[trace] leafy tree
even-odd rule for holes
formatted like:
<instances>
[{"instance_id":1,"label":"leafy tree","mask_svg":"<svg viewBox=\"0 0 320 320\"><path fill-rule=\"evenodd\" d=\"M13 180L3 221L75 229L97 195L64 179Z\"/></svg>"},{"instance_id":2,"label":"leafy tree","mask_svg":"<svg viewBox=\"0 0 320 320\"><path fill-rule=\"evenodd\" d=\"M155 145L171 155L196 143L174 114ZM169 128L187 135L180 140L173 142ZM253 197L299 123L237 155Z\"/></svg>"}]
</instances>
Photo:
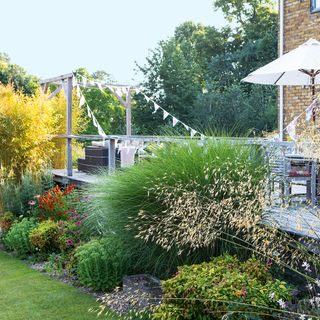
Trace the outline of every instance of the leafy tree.
<instances>
[{"instance_id":1,"label":"leafy tree","mask_svg":"<svg viewBox=\"0 0 320 320\"><path fill-rule=\"evenodd\" d=\"M259 133L265 130L274 130L276 121L276 88L268 86L260 86L241 83L241 79L254 70L276 58L277 54L277 14L274 8L273 2L266 0L234 0L226 2L218 0L214 2L214 9L221 9L227 19L233 23L234 28L228 27L218 30L213 27L187 22L177 27L174 36L165 41L161 41L156 49L152 51L145 65L139 67L145 78L142 84L148 94L153 95L159 104L174 114L183 121L200 130L211 128L230 130L237 134L247 133L251 129ZM152 133L159 132L164 123L159 114L152 114L152 106L143 99L138 97L134 115L134 123L139 133Z\"/></svg>"},{"instance_id":2,"label":"leafy tree","mask_svg":"<svg viewBox=\"0 0 320 320\"><path fill-rule=\"evenodd\" d=\"M181 120L189 124L192 119L192 115L195 101L204 88L207 66L212 56L223 52L225 39L231 33L229 28L219 31L213 27L206 27L200 24L195 24L191 22L186 22L177 28L173 37L166 41L161 41L158 46L147 59L147 63L143 66L139 66L140 71L144 74L145 78L142 84L147 94L154 96L156 101L166 109L174 114ZM139 100L134 111L134 122L136 129L142 133L152 133L159 132L164 123L160 121L160 116L150 114L150 106L148 107L144 101Z\"/></svg>"},{"instance_id":3,"label":"leafy tree","mask_svg":"<svg viewBox=\"0 0 320 320\"><path fill-rule=\"evenodd\" d=\"M96 88L81 88L82 92L85 96L86 100L93 112L99 123L107 135L108 134L124 134L125 130L125 109L120 104L114 95L110 92L106 90L103 92ZM91 74L84 68L80 68L76 70L77 76L83 76L90 80L94 80L106 82L112 82L111 76L106 72L102 70L99 70ZM97 128L95 128L93 124L90 120L84 134L97 134Z\"/></svg>"},{"instance_id":4,"label":"leafy tree","mask_svg":"<svg viewBox=\"0 0 320 320\"><path fill-rule=\"evenodd\" d=\"M34 94L39 86L38 84L38 80L35 76L29 75L27 73L23 68L15 64L11 64L10 57L5 53L0 53L0 84L5 85L12 84L14 89L22 92L27 95L31 95Z\"/></svg>"}]
</instances>

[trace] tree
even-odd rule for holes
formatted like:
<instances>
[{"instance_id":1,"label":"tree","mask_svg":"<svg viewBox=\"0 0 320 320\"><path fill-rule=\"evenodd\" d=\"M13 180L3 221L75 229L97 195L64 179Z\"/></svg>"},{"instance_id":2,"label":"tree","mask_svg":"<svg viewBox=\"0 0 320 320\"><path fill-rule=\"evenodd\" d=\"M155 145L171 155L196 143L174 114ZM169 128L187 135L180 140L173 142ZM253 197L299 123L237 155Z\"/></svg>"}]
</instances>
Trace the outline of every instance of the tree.
<instances>
[{"instance_id":1,"label":"tree","mask_svg":"<svg viewBox=\"0 0 320 320\"><path fill-rule=\"evenodd\" d=\"M120 105L118 101L112 93L106 90L102 93L98 88L81 88L87 102L101 126L106 134L125 134L125 111L124 107ZM77 76L84 76L89 80L93 80L105 82L111 82L111 76L105 71L99 70L91 74L84 68L80 68L75 71ZM97 128L93 125L92 121L89 121L87 128L83 134L97 134Z\"/></svg>"},{"instance_id":2,"label":"tree","mask_svg":"<svg viewBox=\"0 0 320 320\"><path fill-rule=\"evenodd\" d=\"M234 32L233 39L224 54L213 57L208 67L208 74L206 82L206 92L200 100L197 108L204 109L204 113L208 115L208 107L215 110L209 114L215 114L217 120L209 123L208 118L199 111L196 116L198 122L207 127L214 123L219 129L219 123L223 123L223 128L227 130L233 129L240 133L245 133L250 129L258 133L274 130L277 118L277 92L275 87L240 83L242 79L251 72L277 58L277 14L268 1L253 1L249 2L235 1L237 9L242 4L246 4L245 14L240 20L238 12L233 10L227 11L230 5L221 1L222 9L230 20L237 19L238 26ZM238 106L236 113L234 103ZM228 114L229 110L233 115Z\"/></svg>"},{"instance_id":3,"label":"tree","mask_svg":"<svg viewBox=\"0 0 320 320\"><path fill-rule=\"evenodd\" d=\"M34 94L39 86L37 77L28 74L25 70L19 66L11 63L10 58L6 53L0 53L0 84L5 85L12 84L13 88L17 91L22 91L25 95L30 95Z\"/></svg>"},{"instance_id":4,"label":"tree","mask_svg":"<svg viewBox=\"0 0 320 320\"><path fill-rule=\"evenodd\" d=\"M227 19L235 24L234 28L226 27L219 30L210 26L195 25L191 22L187 22L177 27L173 37L165 41L161 41L156 49L152 51L145 65L139 68L144 75L144 80L142 84L148 94L153 95L159 104L185 122L201 131L214 128L218 130L232 130L234 134L242 134L252 130L260 133L265 130L274 130L276 121L276 88L267 86L259 86L241 83L241 79L254 70L276 58L277 54L277 14L271 1L265 0L239 0L225 1L219 0L214 3L215 9L221 9ZM140 133L152 134L159 132L164 123L159 115L152 113L152 105L147 104L145 100L138 98L134 114L134 122Z\"/></svg>"},{"instance_id":5,"label":"tree","mask_svg":"<svg viewBox=\"0 0 320 320\"><path fill-rule=\"evenodd\" d=\"M213 27L206 27L200 24L195 24L191 22L186 22L176 28L174 36L166 41L161 41L156 49L152 51L144 66L138 66L140 70L144 75L145 79L142 84L147 94L152 95L159 104L172 113L181 120L187 123L192 123L193 109L198 96L204 88L207 70L207 66L212 56L223 52L225 39L230 31L229 27L220 31ZM152 115L152 109L142 100L138 100L133 114L136 131L143 133L152 133L159 132L165 123L161 120L159 115Z\"/></svg>"}]
</instances>

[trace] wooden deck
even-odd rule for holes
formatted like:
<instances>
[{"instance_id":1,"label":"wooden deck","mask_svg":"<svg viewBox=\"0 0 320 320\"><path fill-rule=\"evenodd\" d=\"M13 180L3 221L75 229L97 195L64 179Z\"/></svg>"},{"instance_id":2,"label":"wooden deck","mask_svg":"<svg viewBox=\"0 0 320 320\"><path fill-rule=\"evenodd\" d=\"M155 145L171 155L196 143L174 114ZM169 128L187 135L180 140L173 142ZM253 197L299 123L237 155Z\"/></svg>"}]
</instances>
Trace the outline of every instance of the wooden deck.
<instances>
[{"instance_id":1,"label":"wooden deck","mask_svg":"<svg viewBox=\"0 0 320 320\"><path fill-rule=\"evenodd\" d=\"M268 208L265 212L264 217L264 222L272 226L295 235L307 237L315 239L320 241L320 209L316 207L309 206L305 204L295 204L285 208L277 207Z\"/></svg>"},{"instance_id":2,"label":"wooden deck","mask_svg":"<svg viewBox=\"0 0 320 320\"><path fill-rule=\"evenodd\" d=\"M279 205L266 209L264 213L264 222L274 227L298 236L309 237L320 241L320 208L308 206L304 203L292 203L292 205L285 207L280 207ZM98 180L98 176L85 173L77 170L73 170L73 174L71 177L67 175L67 169L55 169L51 171L54 176L55 181L62 184L68 184L72 183L78 186L82 186L86 184L94 183ZM298 194L301 188L297 188L295 193Z\"/></svg>"},{"instance_id":3,"label":"wooden deck","mask_svg":"<svg viewBox=\"0 0 320 320\"><path fill-rule=\"evenodd\" d=\"M97 176L78 171L79 170L73 170L73 172L72 176L68 176L67 174L67 170L65 169L54 169L50 171L53 175L55 181L62 184L71 184L69 183L75 184L79 186L84 185L90 183L95 183L97 180Z\"/></svg>"}]
</instances>

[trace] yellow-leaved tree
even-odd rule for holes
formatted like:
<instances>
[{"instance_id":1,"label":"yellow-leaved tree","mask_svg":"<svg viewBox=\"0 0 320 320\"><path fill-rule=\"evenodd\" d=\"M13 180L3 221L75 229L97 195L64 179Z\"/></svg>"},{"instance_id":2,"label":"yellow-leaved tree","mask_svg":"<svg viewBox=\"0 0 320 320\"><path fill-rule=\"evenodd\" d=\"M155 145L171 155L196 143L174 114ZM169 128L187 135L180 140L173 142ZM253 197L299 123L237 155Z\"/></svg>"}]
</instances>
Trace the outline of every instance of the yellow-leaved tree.
<instances>
[{"instance_id":1,"label":"yellow-leaved tree","mask_svg":"<svg viewBox=\"0 0 320 320\"><path fill-rule=\"evenodd\" d=\"M54 134L65 133L66 119L66 102L63 93L48 101L48 94L43 94L38 91L34 96L27 96L13 90L12 85L4 86L0 85L0 145L1 177L13 177L19 180L25 171L36 173L52 165L56 162L63 161L65 146L65 139L54 139ZM76 105L75 101L73 122L74 126L74 133L78 133L79 129L84 126L84 121L82 117L82 112Z\"/></svg>"}]
</instances>

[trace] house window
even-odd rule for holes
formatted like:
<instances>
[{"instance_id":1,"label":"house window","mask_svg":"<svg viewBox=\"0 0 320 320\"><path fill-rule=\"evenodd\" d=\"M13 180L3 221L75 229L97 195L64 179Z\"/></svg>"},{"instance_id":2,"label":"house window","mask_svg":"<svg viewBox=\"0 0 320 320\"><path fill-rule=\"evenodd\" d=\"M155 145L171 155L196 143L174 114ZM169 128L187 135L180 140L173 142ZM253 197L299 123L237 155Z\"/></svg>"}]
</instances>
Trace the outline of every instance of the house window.
<instances>
[{"instance_id":1,"label":"house window","mask_svg":"<svg viewBox=\"0 0 320 320\"><path fill-rule=\"evenodd\" d=\"M311 0L311 13L318 12L320 12L320 0Z\"/></svg>"}]
</instances>

